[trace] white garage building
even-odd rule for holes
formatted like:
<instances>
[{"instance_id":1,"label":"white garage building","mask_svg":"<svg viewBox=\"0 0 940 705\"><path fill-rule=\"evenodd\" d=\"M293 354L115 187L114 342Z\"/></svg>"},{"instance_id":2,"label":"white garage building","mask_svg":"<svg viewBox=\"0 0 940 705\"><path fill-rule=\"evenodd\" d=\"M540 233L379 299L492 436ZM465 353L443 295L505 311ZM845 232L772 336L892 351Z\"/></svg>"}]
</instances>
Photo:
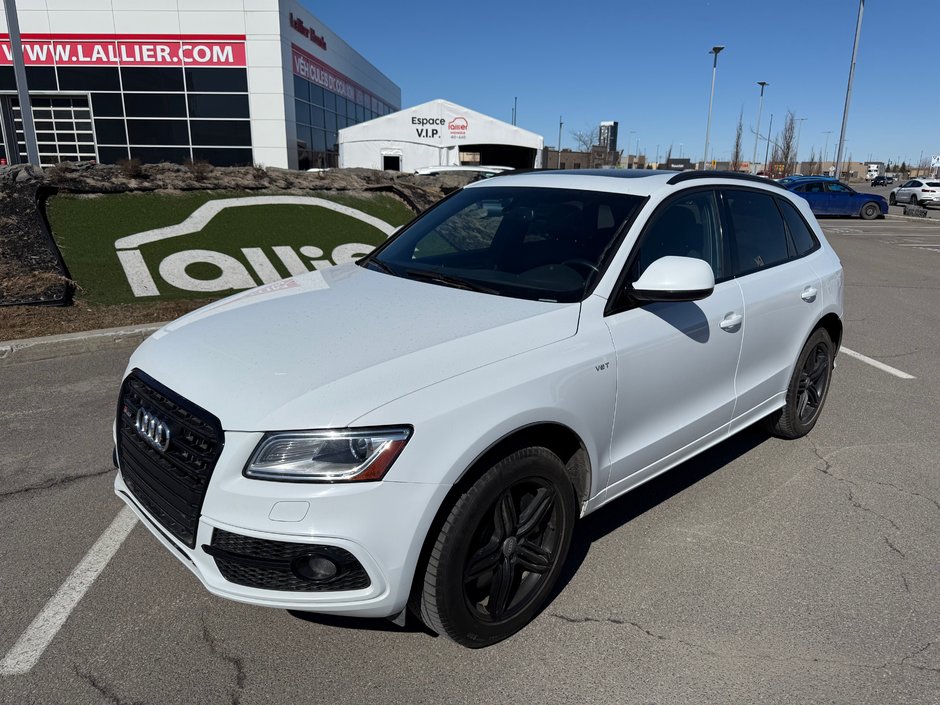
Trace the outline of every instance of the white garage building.
<instances>
[{"instance_id":1,"label":"white garage building","mask_svg":"<svg viewBox=\"0 0 940 705\"><path fill-rule=\"evenodd\" d=\"M542 164L543 137L505 122L442 99L438 99L338 130L339 167L357 167L410 172L422 167L448 165L468 165L507 166L515 168L539 168Z\"/></svg>"}]
</instances>

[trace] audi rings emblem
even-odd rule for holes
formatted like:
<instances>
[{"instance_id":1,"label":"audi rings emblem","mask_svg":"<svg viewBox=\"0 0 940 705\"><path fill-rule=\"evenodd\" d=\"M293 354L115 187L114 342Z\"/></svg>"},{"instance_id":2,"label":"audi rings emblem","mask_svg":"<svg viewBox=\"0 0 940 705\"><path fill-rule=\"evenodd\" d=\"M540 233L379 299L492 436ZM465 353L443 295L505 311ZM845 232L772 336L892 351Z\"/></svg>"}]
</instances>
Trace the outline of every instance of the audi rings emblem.
<instances>
[{"instance_id":1,"label":"audi rings emblem","mask_svg":"<svg viewBox=\"0 0 940 705\"><path fill-rule=\"evenodd\" d=\"M156 417L149 411L141 407L138 409L135 421L135 427L138 435L145 440L148 444L162 452L166 451L169 445L171 433L168 425Z\"/></svg>"}]
</instances>

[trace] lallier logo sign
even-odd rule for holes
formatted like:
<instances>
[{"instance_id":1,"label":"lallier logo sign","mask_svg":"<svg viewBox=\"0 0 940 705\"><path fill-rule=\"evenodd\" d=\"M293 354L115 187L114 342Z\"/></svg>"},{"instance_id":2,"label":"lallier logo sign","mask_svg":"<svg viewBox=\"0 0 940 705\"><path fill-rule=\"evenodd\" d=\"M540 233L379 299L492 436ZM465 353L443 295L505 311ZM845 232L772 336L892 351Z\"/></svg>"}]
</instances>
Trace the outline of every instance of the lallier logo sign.
<instances>
[{"instance_id":1,"label":"lallier logo sign","mask_svg":"<svg viewBox=\"0 0 940 705\"><path fill-rule=\"evenodd\" d=\"M411 116L411 123L418 138L434 140L442 137L446 128L446 132L452 140L459 140L466 139L469 126L467 118L460 116L455 117L449 121L444 118L416 116Z\"/></svg>"},{"instance_id":2,"label":"lallier logo sign","mask_svg":"<svg viewBox=\"0 0 940 705\"><path fill-rule=\"evenodd\" d=\"M76 66L81 65L104 66L116 65L129 66L213 66L246 67L245 35L156 35L78 34L74 35L56 34L24 34L21 39L25 65L60 66ZM12 65L13 56L8 34L0 34L0 65Z\"/></svg>"},{"instance_id":3,"label":"lallier logo sign","mask_svg":"<svg viewBox=\"0 0 940 705\"><path fill-rule=\"evenodd\" d=\"M357 260L372 250L374 245L358 242L340 243L327 253L313 245L276 245L268 247L242 247L237 254L205 249L190 249L173 252L158 262L148 261L141 249L150 244L200 233L216 215L227 209L261 205L290 206L317 206L359 221L380 234L380 241L394 232L396 227L361 211L320 198L300 196L261 196L212 200L196 209L189 217L179 224L138 233L118 239L115 243L117 257L135 297L159 296L173 289L207 293L248 289L263 284L273 284L284 278L279 269L293 276ZM194 271L207 268L214 273L209 277L195 275Z\"/></svg>"}]
</instances>

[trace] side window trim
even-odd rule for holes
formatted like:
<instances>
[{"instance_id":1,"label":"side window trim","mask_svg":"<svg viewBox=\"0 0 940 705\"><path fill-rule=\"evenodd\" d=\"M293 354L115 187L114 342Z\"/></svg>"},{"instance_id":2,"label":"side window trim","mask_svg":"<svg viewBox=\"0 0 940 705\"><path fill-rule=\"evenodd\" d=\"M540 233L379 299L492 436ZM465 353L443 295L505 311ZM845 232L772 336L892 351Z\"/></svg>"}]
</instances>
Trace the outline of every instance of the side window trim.
<instances>
[{"instance_id":1,"label":"side window trim","mask_svg":"<svg viewBox=\"0 0 940 705\"><path fill-rule=\"evenodd\" d=\"M718 189L712 185L684 189L671 195L658 205L647 220L619 274L604 312L605 317L636 308L637 305L628 303L624 294L629 278L629 273L638 255L639 249L651 226L661 214L677 200L695 193L710 192L716 212L716 222L718 229L719 266L723 275L715 280L716 285L733 278L730 258L730 251L727 241L725 226ZM620 236L620 246L625 238L628 228L627 227ZM639 212L638 211L627 225L631 227Z\"/></svg>"}]
</instances>

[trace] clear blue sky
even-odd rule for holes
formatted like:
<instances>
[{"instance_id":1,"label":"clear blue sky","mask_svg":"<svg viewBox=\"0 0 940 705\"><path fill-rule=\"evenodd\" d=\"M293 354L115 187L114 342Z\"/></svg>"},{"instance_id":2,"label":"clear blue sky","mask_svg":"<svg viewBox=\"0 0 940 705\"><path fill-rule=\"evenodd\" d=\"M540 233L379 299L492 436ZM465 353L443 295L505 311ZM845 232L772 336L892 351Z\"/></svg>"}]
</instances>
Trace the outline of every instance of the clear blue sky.
<instances>
[{"instance_id":1,"label":"clear blue sky","mask_svg":"<svg viewBox=\"0 0 940 705\"><path fill-rule=\"evenodd\" d=\"M302 1L313 13L401 87L403 107L440 97L510 122L514 97L518 97L518 125L543 135L547 146L557 144L559 115L564 119L562 147L575 146L569 130L590 128L603 120L619 121L621 148L631 130L631 153L639 136L640 150L653 159L673 145L673 154L702 159L712 65L709 50L714 45L726 45L718 61L710 150L718 160L730 157L739 112L743 109L745 157L752 157L760 80L768 81L760 129L765 135L772 112L775 134L789 108L802 118L800 159L822 150L828 129L830 160L839 136L859 0L638 0L572 2L513 0L441 0L431 3L402 3L374 0L330 2ZM940 154L940 3L936 0L866 0L844 158L917 161L920 155Z\"/></svg>"}]
</instances>

